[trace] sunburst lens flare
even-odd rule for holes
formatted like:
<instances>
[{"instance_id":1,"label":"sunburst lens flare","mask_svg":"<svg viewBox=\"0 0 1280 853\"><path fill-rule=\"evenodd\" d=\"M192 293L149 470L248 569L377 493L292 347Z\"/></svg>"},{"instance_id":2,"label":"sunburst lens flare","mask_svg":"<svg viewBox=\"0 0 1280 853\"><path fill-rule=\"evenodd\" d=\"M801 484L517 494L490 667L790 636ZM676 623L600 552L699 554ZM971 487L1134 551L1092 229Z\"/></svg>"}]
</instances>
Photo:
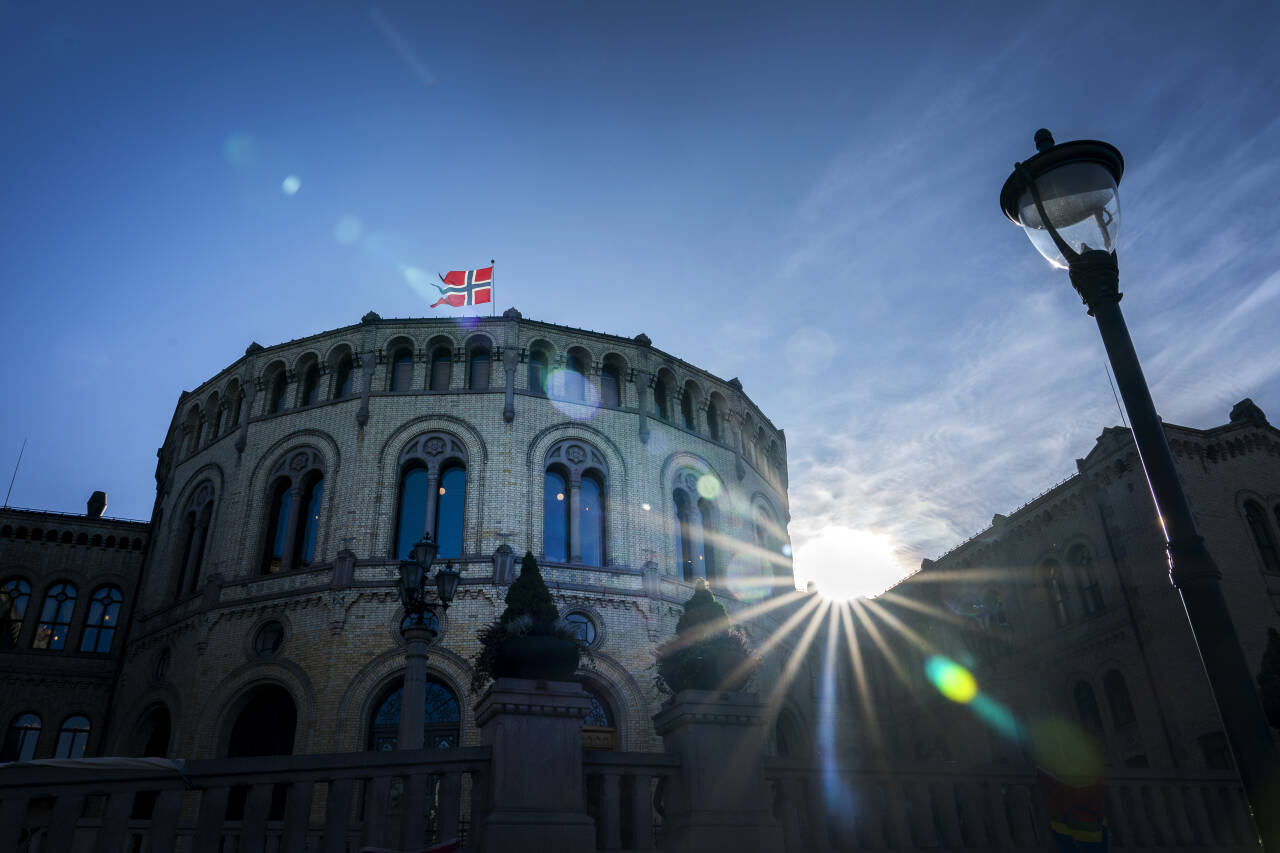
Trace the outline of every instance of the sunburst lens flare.
<instances>
[{"instance_id":1,"label":"sunburst lens flare","mask_svg":"<svg viewBox=\"0 0 1280 853\"><path fill-rule=\"evenodd\" d=\"M795 548L795 571L798 581L803 584L812 580L821 596L833 601L845 601L859 597L873 597L890 588L907 574L897 557L892 541L884 534L841 526L828 526Z\"/></svg>"},{"instance_id":2,"label":"sunburst lens flare","mask_svg":"<svg viewBox=\"0 0 1280 853\"><path fill-rule=\"evenodd\" d=\"M936 655L927 659L925 666L926 675L944 697L959 704L967 704L973 701L978 694L978 685L972 673L954 661L944 656Z\"/></svg>"}]
</instances>

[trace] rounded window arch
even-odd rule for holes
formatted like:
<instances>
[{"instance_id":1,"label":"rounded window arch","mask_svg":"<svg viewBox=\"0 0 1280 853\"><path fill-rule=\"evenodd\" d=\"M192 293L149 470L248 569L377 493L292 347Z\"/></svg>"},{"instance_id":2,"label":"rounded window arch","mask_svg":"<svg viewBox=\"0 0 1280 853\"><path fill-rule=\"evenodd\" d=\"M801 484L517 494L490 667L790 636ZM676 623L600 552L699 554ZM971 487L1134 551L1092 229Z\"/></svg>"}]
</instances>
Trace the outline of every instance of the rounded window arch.
<instances>
[{"instance_id":1,"label":"rounded window arch","mask_svg":"<svg viewBox=\"0 0 1280 853\"><path fill-rule=\"evenodd\" d=\"M315 354L309 354L302 359L299 370L301 378L301 387L299 393L299 406L310 406L320 401L322 369Z\"/></svg>"},{"instance_id":2,"label":"rounded window arch","mask_svg":"<svg viewBox=\"0 0 1280 853\"><path fill-rule=\"evenodd\" d=\"M414 350L412 342L404 338L397 338L388 344L387 351L387 358L389 366L388 377L388 390L392 392L409 392L412 388Z\"/></svg>"},{"instance_id":3,"label":"rounded window arch","mask_svg":"<svg viewBox=\"0 0 1280 853\"><path fill-rule=\"evenodd\" d=\"M1101 736L1103 729L1102 719L1092 686L1087 681L1079 680L1073 688L1073 696L1078 715L1082 726L1086 731L1097 736Z\"/></svg>"},{"instance_id":4,"label":"rounded window arch","mask_svg":"<svg viewBox=\"0 0 1280 853\"><path fill-rule=\"evenodd\" d=\"M314 447L301 447L288 452L277 461L268 474L269 486L261 573L270 574L309 566L314 560L322 511L325 473L323 456Z\"/></svg>"},{"instance_id":5,"label":"rounded window arch","mask_svg":"<svg viewBox=\"0 0 1280 853\"><path fill-rule=\"evenodd\" d=\"M1118 669L1111 669L1104 677L1103 685L1114 726L1118 728L1134 723L1136 718L1130 694L1123 674Z\"/></svg>"},{"instance_id":6,"label":"rounded window arch","mask_svg":"<svg viewBox=\"0 0 1280 853\"><path fill-rule=\"evenodd\" d=\"M215 390L207 399L204 409L209 426L209 437L211 442L219 438L223 427L222 423L224 408L220 401L219 394Z\"/></svg>"},{"instance_id":7,"label":"rounded window arch","mask_svg":"<svg viewBox=\"0 0 1280 853\"><path fill-rule=\"evenodd\" d=\"M81 638L80 651L104 654L111 651L115 634L119 623L120 610L124 599L122 590L113 584L97 588L91 596L89 610Z\"/></svg>"},{"instance_id":8,"label":"rounded window arch","mask_svg":"<svg viewBox=\"0 0 1280 853\"><path fill-rule=\"evenodd\" d=\"M447 392L450 388L452 380L453 347L450 339L440 338L432 342L429 346L430 359L429 390L435 392Z\"/></svg>"},{"instance_id":9,"label":"rounded window arch","mask_svg":"<svg viewBox=\"0 0 1280 853\"><path fill-rule=\"evenodd\" d=\"M722 578L723 569L721 565L720 516L717 499L723 492L723 485L714 475L685 468L677 471L672 488L672 497L675 514L677 567L677 575L688 582L700 577L710 580Z\"/></svg>"},{"instance_id":10,"label":"rounded window arch","mask_svg":"<svg viewBox=\"0 0 1280 853\"><path fill-rule=\"evenodd\" d=\"M810 751L803 727L795 713L789 709L783 709L778 716L774 732L777 757L788 758L805 758L810 757Z\"/></svg>"},{"instance_id":11,"label":"rounded window arch","mask_svg":"<svg viewBox=\"0 0 1280 853\"><path fill-rule=\"evenodd\" d=\"M438 545L438 558L459 558L463 552L468 460L466 448L456 436L442 432L429 432L416 437L408 443L400 454L397 509L393 542L394 556L398 559L408 559L413 545L429 532Z\"/></svg>"},{"instance_id":12,"label":"rounded window arch","mask_svg":"<svg viewBox=\"0 0 1280 853\"><path fill-rule=\"evenodd\" d=\"M89 719L80 713L66 718L60 727L53 757L57 759L75 759L84 758L91 730L91 724Z\"/></svg>"},{"instance_id":13,"label":"rounded window arch","mask_svg":"<svg viewBox=\"0 0 1280 853\"><path fill-rule=\"evenodd\" d=\"M267 390L266 409L266 414L272 414L284 412L286 404L286 396L288 381L287 371L283 362L274 362L264 374L264 385Z\"/></svg>"},{"instance_id":14,"label":"rounded window arch","mask_svg":"<svg viewBox=\"0 0 1280 853\"><path fill-rule=\"evenodd\" d=\"M350 347L343 345L333 350L328 359L329 369L333 377L331 389L331 399L342 399L352 396L354 389L354 375L355 361Z\"/></svg>"},{"instance_id":15,"label":"rounded window arch","mask_svg":"<svg viewBox=\"0 0 1280 853\"><path fill-rule=\"evenodd\" d=\"M236 704L237 708L228 733L226 758L279 755L289 755L293 753L297 721L297 707L289 691L277 684L267 683L252 687Z\"/></svg>"},{"instance_id":16,"label":"rounded window arch","mask_svg":"<svg viewBox=\"0 0 1280 853\"><path fill-rule=\"evenodd\" d=\"M548 561L577 563L592 566L604 566L606 557L606 531L608 468L603 456L593 445L576 439L566 439L551 445L544 460L544 556Z\"/></svg>"},{"instance_id":17,"label":"rounded window arch","mask_svg":"<svg viewBox=\"0 0 1280 853\"><path fill-rule=\"evenodd\" d=\"M713 440L718 442L723 440L722 424L725 407L723 399L719 394L712 394L709 400L706 414L708 435Z\"/></svg>"},{"instance_id":18,"label":"rounded window arch","mask_svg":"<svg viewBox=\"0 0 1280 853\"><path fill-rule=\"evenodd\" d=\"M6 731L3 746L0 750L0 762L21 761L29 761L34 758L42 726L41 718L36 713L26 712L14 717Z\"/></svg>"},{"instance_id":19,"label":"rounded window arch","mask_svg":"<svg viewBox=\"0 0 1280 853\"><path fill-rule=\"evenodd\" d=\"M61 650L65 647L77 596L77 588L69 582L59 582L50 586L45 593L40 616L32 646L38 649Z\"/></svg>"},{"instance_id":20,"label":"rounded window arch","mask_svg":"<svg viewBox=\"0 0 1280 853\"><path fill-rule=\"evenodd\" d=\"M657 373L653 385L652 416L667 422L671 422L671 396L675 387L675 378L669 370L663 369Z\"/></svg>"},{"instance_id":21,"label":"rounded window arch","mask_svg":"<svg viewBox=\"0 0 1280 853\"><path fill-rule=\"evenodd\" d=\"M175 553L174 596L178 598L195 591L198 587L209 538L209 534L215 501L215 491L212 481L206 480L197 485L184 505L180 520L180 530Z\"/></svg>"},{"instance_id":22,"label":"rounded window arch","mask_svg":"<svg viewBox=\"0 0 1280 853\"><path fill-rule=\"evenodd\" d=\"M692 379L685 384L681 397L681 421L684 428L691 431L698 432L698 421L697 414L701 401L701 394L698 386Z\"/></svg>"},{"instance_id":23,"label":"rounded window arch","mask_svg":"<svg viewBox=\"0 0 1280 853\"><path fill-rule=\"evenodd\" d=\"M611 353L605 356L601 367L599 388L600 392L600 405L609 408L621 408L623 382L627 372L626 364L619 355Z\"/></svg>"},{"instance_id":24,"label":"rounded window arch","mask_svg":"<svg viewBox=\"0 0 1280 853\"><path fill-rule=\"evenodd\" d=\"M1043 576L1048 600L1053 617L1057 626L1061 627L1067 625L1071 621L1070 600L1070 593L1062 567L1058 560L1050 558L1043 561L1041 565L1041 572Z\"/></svg>"},{"instance_id":25,"label":"rounded window arch","mask_svg":"<svg viewBox=\"0 0 1280 853\"><path fill-rule=\"evenodd\" d=\"M468 390L483 391L490 389L493 349L492 343L487 336L477 335L467 340Z\"/></svg>"},{"instance_id":26,"label":"rounded window arch","mask_svg":"<svg viewBox=\"0 0 1280 853\"><path fill-rule=\"evenodd\" d=\"M226 392L223 396L223 401L228 411L226 422L226 431L232 431L238 427L241 419L244 394L238 379L232 379L227 387Z\"/></svg>"},{"instance_id":27,"label":"rounded window arch","mask_svg":"<svg viewBox=\"0 0 1280 853\"><path fill-rule=\"evenodd\" d=\"M757 498L753 508L753 534L761 579L786 578L789 569L784 553L785 533L772 508L764 504L762 499ZM774 583L779 588L784 588L786 584Z\"/></svg>"},{"instance_id":28,"label":"rounded window arch","mask_svg":"<svg viewBox=\"0 0 1280 853\"><path fill-rule=\"evenodd\" d=\"M139 719L132 736L133 746L130 752L141 757L167 757L172 731L172 719L168 707L163 703L156 703L147 709Z\"/></svg>"},{"instance_id":29,"label":"rounded window arch","mask_svg":"<svg viewBox=\"0 0 1280 853\"><path fill-rule=\"evenodd\" d=\"M456 748L460 742L461 707L456 693L444 682L428 675L425 686L424 707L424 747L430 749ZM403 689L403 678L398 678L386 688L375 703L368 727L367 748L372 751L389 751L397 749Z\"/></svg>"},{"instance_id":30,"label":"rounded window arch","mask_svg":"<svg viewBox=\"0 0 1280 853\"><path fill-rule=\"evenodd\" d=\"M1077 544L1068 551L1067 558L1075 576L1082 614L1087 617L1101 613L1105 606L1100 583L1092 555L1084 545Z\"/></svg>"},{"instance_id":31,"label":"rounded window arch","mask_svg":"<svg viewBox=\"0 0 1280 853\"><path fill-rule=\"evenodd\" d=\"M200 407L197 403L189 410L185 424L189 443L187 453L192 454L196 453L201 447L204 420Z\"/></svg>"},{"instance_id":32,"label":"rounded window arch","mask_svg":"<svg viewBox=\"0 0 1280 853\"><path fill-rule=\"evenodd\" d=\"M552 357L552 347L545 341L535 341L529 346L527 384L529 392L540 396L548 396L547 386L549 375L549 367Z\"/></svg>"},{"instance_id":33,"label":"rounded window arch","mask_svg":"<svg viewBox=\"0 0 1280 853\"><path fill-rule=\"evenodd\" d=\"M0 649L11 649L17 647L26 613L31 597L31 585L26 579L14 576L6 579L0 585Z\"/></svg>"},{"instance_id":34,"label":"rounded window arch","mask_svg":"<svg viewBox=\"0 0 1280 853\"><path fill-rule=\"evenodd\" d=\"M619 749L619 734L616 716L610 703L604 692L589 682L583 682L583 688L590 698L591 704L582 726L582 744L584 750L592 750L613 751Z\"/></svg>"},{"instance_id":35,"label":"rounded window arch","mask_svg":"<svg viewBox=\"0 0 1280 853\"><path fill-rule=\"evenodd\" d=\"M1271 573L1280 573L1280 556L1277 552L1276 544L1268 524L1266 515L1261 506L1257 501L1251 499L1245 501L1243 505L1243 512L1261 559L1265 571ZM1280 509L1277 509L1278 516L1280 516Z\"/></svg>"}]
</instances>

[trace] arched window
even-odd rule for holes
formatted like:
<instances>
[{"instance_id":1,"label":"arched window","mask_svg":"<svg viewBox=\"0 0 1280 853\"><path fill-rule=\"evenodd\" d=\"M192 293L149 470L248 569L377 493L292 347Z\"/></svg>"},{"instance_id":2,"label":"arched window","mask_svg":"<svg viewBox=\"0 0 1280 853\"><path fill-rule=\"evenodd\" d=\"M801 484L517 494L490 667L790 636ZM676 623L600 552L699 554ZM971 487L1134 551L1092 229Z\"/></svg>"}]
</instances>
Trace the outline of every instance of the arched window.
<instances>
[{"instance_id":1,"label":"arched window","mask_svg":"<svg viewBox=\"0 0 1280 853\"><path fill-rule=\"evenodd\" d=\"M308 406L319 401L320 369L316 362L311 362L304 370L301 405Z\"/></svg>"},{"instance_id":2,"label":"arched window","mask_svg":"<svg viewBox=\"0 0 1280 853\"><path fill-rule=\"evenodd\" d=\"M239 426L241 417L241 410L243 399L243 394L238 383L233 382L229 388L227 394L227 402L230 408L230 415L227 424L227 430L233 430Z\"/></svg>"},{"instance_id":3,"label":"arched window","mask_svg":"<svg viewBox=\"0 0 1280 853\"><path fill-rule=\"evenodd\" d=\"M31 761L34 757L42 726L41 718L33 713L23 713L13 719L6 733L3 747L0 751L0 762L21 761Z\"/></svg>"},{"instance_id":4,"label":"arched window","mask_svg":"<svg viewBox=\"0 0 1280 853\"><path fill-rule=\"evenodd\" d=\"M622 383L620 366L614 361L606 360L601 369L600 382L600 402L602 406L613 408L621 408L621 391Z\"/></svg>"},{"instance_id":5,"label":"arched window","mask_svg":"<svg viewBox=\"0 0 1280 853\"><path fill-rule=\"evenodd\" d=\"M312 563L315 555L320 517L323 506L324 463L321 454L313 448L303 447L282 456L272 468L268 478L271 485L266 522L266 532L262 572L268 574L304 567Z\"/></svg>"},{"instance_id":6,"label":"arched window","mask_svg":"<svg viewBox=\"0 0 1280 853\"><path fill-rule=\"evenodd\" d=\"M84 757L91 728L89 719L82 715L74 715L65 719L60 728L54 754L54 759L76 759Z\"/></svg>"},{"instance_id":7,"label":"arched window","mask_svg":"<svg viewBox=\"0 0 1280 853\"><path fill-rule=\"evenodd\" d=\"M461 713L457 697L447 685L428 676L425 687L424 744L427 749L444 749L457 747L459 743ZM369 728L368 749L374 751L391 751L397 748L403 688L403 681L392 685L375 705Z\"/></svg>"},{"instance_id":8,"label":"arched window","mask_svg":"<svg viewBox=\"0 0 1280 853\"><path fill-rule=\"evenodd\" d=\"M547 395L548 366L549 362L547 350L543 348L535 348L529 353L528 368L528 389L531 393L543 396Z\"/></svg>"},{"instance_id":9,"label":"arched window","mask_svg":"<svg viewBox=\"0 0 1280 853\"><path fill-rule=\"evenodd\" d=\"M288 380L284 369L280 368L273 375L270 381L267 410L268 414L278 413L284 411L285 405Z\"/></svg>"},{"instance_id":10,"label":"arched window","mask_svg":"<svg viewBox=\"0 0 1280 853\"><path fill-rule=\"evenodd\" d=\"M586 356L579 350L571 350L566 360L566 369L564 377L564 399L572 401L581 401L585 399L585 395L587 360Z\"/></svg>"},{"instance_id":11,"label":"arched window","mask_svg":"<svg viewBox=\"0 0 1280 853\"><path fill-rule=\"evenodd\" d=\"M717 561L716 547L719 534L719 517L717 508L713 502L705 498L700 498L697 503L697 508L702 537L702 569L701 574L709 581L719 579L721 571Z\"/></svg>"},{"instance_id":12,"label":"arched window","mask_svg":"<svg viewBox=\"0 0 1280 853\"><path fill-rule=\"evenodd\" d=\"M1103 731L1102 720L1093 689L1086 681L1078 681L1075 686L1073 692L1074 699L1082 727L1087 731L1096 735L1101 735Z\"/></svg>"},{"instance_id":13,"label":"arched window","mask_svg":"<svg viewBox=\"0 0 1280 853\"><path fill-rule=\"evenodd\" d=\"M469 350L469 362L468 389L475 391L481 391L488 390L490 386L491 362L491 351L487 340L479 339L471 344Z\"/></svg>"},{"instance_id":14,"label":"arched window","mask_svg":"<svg viewBox=\"0 0 1280 853\"><path fill-rule=\"evenodd\" d=\"M27 580L12 576L0 584L0 649L11 649L17 647L25 615L31 597L31 586Z\"/></svg>"},{"instance_id":15,"label":"arched window","mask_svg":"<svg viewBox=\"0 0 1280 853\"><path fill-rule=\"evenodd\" d=\"M352 395L353 385L353 360L350 354L344 354L338 360L334 383L334 399L343 399Z\"/></svg>"},{"instance_id":16,"label":"arched window","mask_svg":"<svg viewBox=\"0 0 1280 853\"><path fill-rule=\"evenodd\" d=\"M455 558L462 556L466 501L467 451L456 437L447 433L434 432L420 435L409 442L401 453L398 466L400 472L397 505L397 514L392 545L396 559L408 559L413 545L427 533L431 534L439 547L438 557Z\"/></svg>"},{"instance_id":17,"label":"arched window","mask_svg":"<svg viewBox=\"0 0 1280 853\"><path fill-rule=\"evenodd\" d=\"M172 730L171 717L167 707L162 704L157 704L147 711L141 719L133 736L134 748L133 753L142 757L166 757Z\"/></svg>"},{"instance_id":18,"label":"arched window","mask_svg":"<svg viewBox=\"0 0 1280 853\"><path fill-rule=\"evenodd\" d=\"M676 489L673 493L673 501L675 513L677 576L686 581L693 581L695 577L694 547L688 495L681 489Z\"/></svg>"},{"instance_id":19,"label":"arched window","mask_svg":"<svg viewBox=\"0 0 1280 853\"><path fill-rule=\"evenodd\" d=\"M90 606L81 641L80 651L85 652L106 653L110 652L119 619L119 613L123 599L122 591L117 586L104 586L95 591L91 597Z\"/></svg>"},{"instance_id":20,"label":"arched window","mask_svg":"<svg viewBox=\"0 0 1280 853\"><path fill-rule=\"evenodd\" d=\"M666 421L670 421L670 415L669 392L667 383L664 377L659 376L654 383L653 388L653 416Z\"/></svg>"},{"instance_id":21,"label":"arched window","mask_svg":"<svg viewBox=\"0 0 1280 853\"><path fill-rule=\"evenodd\" d=\"M1072 566L1076 579L1080 596L1082 614L1087 617L1100 613L1104 608L1102 590L1091 554L1085 547L1078 545L1069 552L1068 559Z\"/></svg>"},{"instance_id":22,"label":"arched window","mask_svg":"<svg viewBox=\"0 0 1280 853\"><path fill-rule=\"evenodd\" d=\"M45 595L32 647L39 649L61 650L65 646L77 595L76 586L63 582L52 585Z\"/></svg>"},{"instance_id":23,"label":"arched window","mask_svg":"<svg viewBox=\"0 0 1280 853\"><path fill-rule=\"evenodd\" d=\"M707 420L708 432L712 440L721 441L721 419L722 417L720 407L714 398L708 404L707 415Z\"/></svg>"},{"instance_id":24,"label":"arched window","mask_svg":"<svg viewBox=\"0 0 1280 853\"><path fill-rule=\"evenodd\" d=\"M695 408L695 398L693 389L687 386L684 391L681 398L681 412L683 425L687 430L697 431Z\"/></svg>"},{"instance_id":25,"label":"arched window","mask_svg":"<svg viewBox=\"0 0 1280 853\"><path fill-rule=\"evenodd\" d=\"M199 450L201 445L204 422L198 404L190 410L187 420L187 430L189 439L188 454L194 454Z\"/></svg>"},{"instance_id":26,"label":"arched window","mask_svg":"<svg viewBox=\"0 0 1280 853\"><path fill-rule=\"evenodd\" d=\"M1104 690L1106 694L1114 726L1118 728L1134 723L1136 719L1131 699L1124 676L1118 670L1112 669L1104 676Z\"/></svg>"},{"instance_id":27,"label":"arched window","mask_svg":"<svg viewBox=\"0 0 1280 853\"><path fill-rule=\"evenodd\" d=\"M391 368L389 380L389 390L393 392L406 392L411 390L413 367L413 353L410 347L404 346L395 350L391 357Z\"/></svg>"},{"instance_id":28,"label":"arched window","mask_svg":"<svg viewBox=\"0 0 1280 853\"><path fill-rule=\"evenodd\" d=\"M544 470L544 556L548 561L578 563L591 566L604 566L606 553L607 467L602 456L596 448L578 440L565 440L553 445L547 453Z\"/></svg>"},{"instance_id":29,"label":"arched window","mask_svg":"<svg viewBox=\"0 0 1280 853\"><path fill-rule=\"evenodd\" d=\"M1267 572L1280 573L1280 557L1278 557L1275 543L1267 524L1266 516L1259 504L1252 500L1247 500L1243 507L1246 518L1262 560L1264 568Z\"/></svg>"},{"instance_id":30,"label":"arched window","mask_svg":"<svg viewBox=\"0 0 1280 853\"><path fill-rule=\"evenodd\" d=\"M757 503L752 526L759 560L761 578L775 577L784 578L788 572L788 566L783 554L783 542L782 529L771 511L762 505ZM783 585L775 584L776 589Z\"/></svg>"},{"instance_id":31,"label":"arched window","mask_svg":"<svg viewBox=\"0 0 1280 853\"><path fill-rule=\"evenodd\" d=\"M449 391L451 383L452 361L452 350L447 346L438 346L432 351L431 360L431 372L429 390L439 392Z\"/></svg>"},{"instance_id":32,"label":"arched window","mask_svg":"<svg viewBox=\"0 0 1280 853\"><path fill-rule=\"evenodd\" d=\"M1041 567L1045 580L1048 598L1056 624L1060 627L1067 625L1070 621L1069 590L1060 564L1055 560L1045 560Z\"/></svg>"},{"instance_id":33,"label":"arched window","mask_svg":"<svg viewBox=\"0 0 1280 853\"><path fill-rule=\"evenodd\" d=\"M584 750L618 750L618 734L615 716L609 703L600 692L589 685L583 684L584 689L590 698L591 704L582 726L582 742Z\"/></svg>"},{"instance_id":34,"label":"arched window","mask_svg":"<svg viewBox=\"0 0 1280 853\"><path fill-rule=\"evenodd\" d=\"M177 599L198 589L203 561L207 548L214 501L213 484L207 481L199 485L188 500L182 515L182 533L178 545L177 557L178 565L174 594Z\"/></svg>"}]
</instances>

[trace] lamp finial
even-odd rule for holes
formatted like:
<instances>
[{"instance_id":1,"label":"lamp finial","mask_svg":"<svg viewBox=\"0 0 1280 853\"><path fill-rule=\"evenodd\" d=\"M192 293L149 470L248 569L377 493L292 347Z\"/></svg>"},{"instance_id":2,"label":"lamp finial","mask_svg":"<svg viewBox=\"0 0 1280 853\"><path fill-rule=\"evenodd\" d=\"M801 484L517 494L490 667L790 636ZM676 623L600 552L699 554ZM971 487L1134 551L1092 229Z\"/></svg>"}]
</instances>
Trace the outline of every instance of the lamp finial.
<instances>
[{"instance_id":1,"label":"lamp finial","mask_svg":"<svg viewBox=\"0 0 1280 853\"><path fill-rule=\"evenodd\" d=\"M1053 147L1055 142L1051 132L1048 129L1042 128L1037 130L1034 137L1034 141L1038 151L1041 152Z\"/></svg>"}]
</instances>

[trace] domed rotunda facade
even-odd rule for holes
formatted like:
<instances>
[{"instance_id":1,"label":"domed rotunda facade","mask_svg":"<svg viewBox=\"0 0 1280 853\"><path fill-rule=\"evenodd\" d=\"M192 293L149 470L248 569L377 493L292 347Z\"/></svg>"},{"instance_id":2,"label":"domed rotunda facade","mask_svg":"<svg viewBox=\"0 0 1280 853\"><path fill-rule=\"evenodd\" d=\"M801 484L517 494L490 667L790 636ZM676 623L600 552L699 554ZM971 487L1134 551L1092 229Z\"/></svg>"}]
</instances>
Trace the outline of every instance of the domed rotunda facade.
<instances>
[{"instance_id":1,"label":"domed rotunda facade","mask_svg":"<svg viewBox=\"0 0 1280 853\"><path fill-rule=\"evenodd\" d=\"M463 574L453 605L443 614L428 658L427 743L441 747L478 742L471 689L477 630L496 617L526 549L536 556L558 607L591 646L580 677L595 703L584 727L584 743L595 748L640 751L661 749L651 721L664 699L654 687L654 650L669 637L696 578L705 577L732 612L794 588L789 557L785 437L744 393L738 380L725 381L653 347L645 335L626 338L527 320L513 309L493 318L384 320L371 312L358 324L269 347L251 345L243 357L180 399L159 457L151 546L114 705L120 718L105 752L200 757L394 749L406 655L396 582L398 562L426 532L440 543L436 567L451 561ZM766 658L762 681L779 667Z\"/></svg>"}]
</instances>

